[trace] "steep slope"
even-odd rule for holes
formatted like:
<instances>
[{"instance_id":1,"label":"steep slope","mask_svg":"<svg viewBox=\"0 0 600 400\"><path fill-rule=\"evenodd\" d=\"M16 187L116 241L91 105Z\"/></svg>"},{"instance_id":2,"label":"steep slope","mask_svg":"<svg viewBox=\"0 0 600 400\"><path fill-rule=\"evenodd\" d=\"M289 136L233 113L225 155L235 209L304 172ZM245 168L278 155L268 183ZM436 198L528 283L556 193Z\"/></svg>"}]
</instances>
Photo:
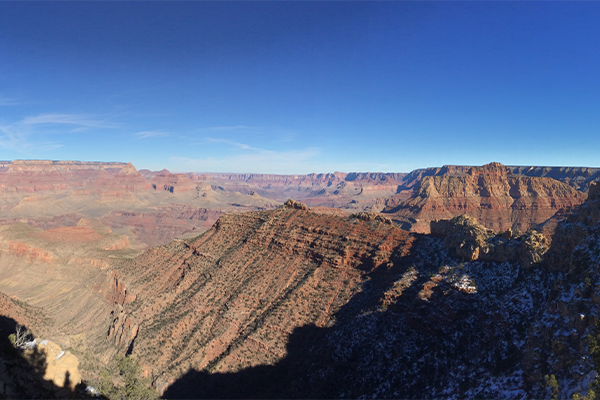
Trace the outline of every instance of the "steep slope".
<instances>
[{"instance_id":1,"label":"steep slope","mask_svg":"<svg viewBox=\"0 0 600 400\"><path fill-rule=\"evenodd\" d=\"M0 316L9 318L19 324L28 327L40 326L44 324L45 317L41 309L32 307L25 303L16 299L10 297L1 292L0 293ZM6 326L0 326L0 329L3 329L9 333L14 333L14 331L8 331ZM10 328L14 328L11 325Z\"/></svg>"},{"instance_id":2,"label":"steep slope","mask_svg":"<svg viewBox=\"0 0 600 400\"><path fill-rule=\"evenodd\" d=\"M79 226L58 228L46 230L36 229L24 224L6 225L0 227L0 301L2 314L28 326L40 337L51 340L59 346L84 350L89 347L100 359L113 350L106 337L107 328L112 320L111 313L116 311L127 297L117 275L109 267L111 258L133 256L140 252L129 249L128 238L106 231L102 227L92 228L82 221Z\"/></svg>"},{"instance_id":3,"label":"steep slope","mask_svg":"<svg viewBox=\"0 0 600 400\"><path fill-rule=\"evenodd\" d=\"M471 252L462 254L466 259L457 258L456 236L447 240L419 234L406 253L387 268L372 269L359 291L334 314L335 323L322 326L301 326L293 331L287 344L285 357L273 364L256 366L237 371L191 370L167 388L165 398L528 398L568 398L587 395L600 367L600 240L600 190L592 185L589 200L577 214L561 222L557 232L576 233L575 245L568 250L553 242L557 248L548 250L528 244L529 236L511 238L517 251L503 253L507 256L500 262L474 260ZM446 230L449 236L462 235L464 240L486 238L497 246L505 245L486 236L494 235L470 218L451 221L457 226ZM556 252L565 252L567 262L557 264L554 257L543 258ZM522 253L520 249L543 256L527 257L525 265L521 263ZM554 386L545 376L556 378Z\"/></svg>"},{"instance_id":4,"label":"steep slope","mask_svg":"<svg viewBox=\"0 0 600 400\"><path fill-rule=\"evenodd\" d=\"M585 201L586 195L561 182L545 177L531 177L511 174L508 168L498 163L493 163L480 167L445 167L444 175L426 176L420 181L418 189L411 198L392 208L387 208L384 212L392 214L395 220L413 231L428 233L430 220L449 219L462 214L466 214L475 218L486 227L497 231L510 229L523 231L546 221L560 211L571 210Z\"/></svg>"},{"instance_id":5,"label":"steep slope","mask_svg":"<svg viewBox=\"0 0 600 400\"><path fill-rule=\"evenodd\" d=\"M108 360L114 352L137 355L156 386L169 398L435 398L539 398L551 396L543 376L556 375L560 398L586 392L600 367L600 243L600 186L591 184L588 199L575 214L559 222L551 249L538 233L496 235L467 216L433 224L442 238L408 233L397 228L382 215L358 213L345 218L313 211L293 200L277 210L222 215L210 230L198 237L147 250L135 259L124 259L126 250L97 250L98 244L118 236L81 224L80 229L35 230L26 226L4 228L0 261L0 290L32 305L52 319L44 329L61 347L73 346L82 360ZM88 247L86 252L69 257L63 243L70 243L69 252ZM102 254L106 262L93 262L92 255ZM79 242L67 240L75 233Z\"/></svg>"},{"instance_id":6,"label":"steep slope","mask_svg":"<svg viewBox=\"0 0 600 400\"><path fill-rule=\"evenodd\" d=\"M272 364L285 357L287 338L298 327L311 324L321 327L334 323L331 318L351 297L361 290L362 283L373 270L387 269L410 248L408 233L379 218L368 221L310 212L290 201L287 206L274 211L222 215L212 229L199 237L148 250L136 259L117 266L119 275L126 277L128 290L136 293L136 300L126 305L120 318L130 320L129 331L137 333L133 342L122 342L121 351L128 349L138 356L153 377L158 388L163 389L191 368L213 371L236 371L253 366Z\"/></svg>"}]
</instances>

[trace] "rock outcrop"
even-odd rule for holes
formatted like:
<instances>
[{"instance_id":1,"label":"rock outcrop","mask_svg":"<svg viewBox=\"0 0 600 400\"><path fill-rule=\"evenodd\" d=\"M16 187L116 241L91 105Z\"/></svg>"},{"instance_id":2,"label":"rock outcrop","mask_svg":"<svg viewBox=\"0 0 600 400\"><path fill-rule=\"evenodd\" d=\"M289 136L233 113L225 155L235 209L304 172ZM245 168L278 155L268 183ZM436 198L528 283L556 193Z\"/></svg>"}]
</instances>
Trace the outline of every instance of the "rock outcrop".
<instances>
[{"instance_id":1,"label":"rock outcrop","mask_svg":"<svg viewBox=\"0 0 600 400\"><path fill-rule=\"evenodd\" d=\"M392 220L387 217L377 213L361 212L357 213L355 213L350 216L350 218L355 218L360 219L364 221L377 221L389 224L392 224Z\"/></svg>"},{"instance_id":2,"label":"rock outcrop","mask_svg":"<svg viewBox=\"0 0 600 400\"><path fill-rule=\"evenodd\" d=\"M509 262L518 263L522 266L527 267L540 263L544 254L549 250L550 241L542 234L531 230L524 233L513 233L510 229L505 232L501 232L497 234L478 223L475 218L464 215L449 220L431 221L431 235L444 237L444 243L446 248L454 252L459 257L468 261L482 260L500 263Z\"/></svg>"},{"instance_id":3,"label":"rock outcrop","mask_svg":"<svg viewBox=\"0 0 600 400\"><path fill-rule=\"evenodd\" d=\"M172 193L178 192L177 193L196 190L197 184L186 176L185 174L173 174L165 169L157 173L151 178L150 182L154 190L163 190Z\"/></svg>"},{"instance_id":4,"label":"rock outcrop","mask_svg":"<svg viewBox=\"0 0 600 400\"><path fill-rule=\"evenodd\" d=\"M577 213L567 216L557 224L553 238L554 245L548 255L549 265L554 270L566 272L572 272L583 267L575 262L575 249L591 235L595 234L594 230L600 219L600 183L592 183L589 188L588 197L587 201L579 208Z\"/></svg>"},{"instance_id":5,"label":"rock outcrop","mask_svg":"<svg viewBox=\"0 0 600 400\"><path fill-rule=\"evenodd\" d=\"M306 205L306 204L296 201L292 199L288 199L284 204L283 206L284 208L288 208L300 210L308 210L308 208Z\"/></svg>"},{"instance_id":6,"label":"rock outcrop","mask_svg":"<svg viewBox=\"0 0 600 400\"><path fill-rule=\"evenodd\" d=\"M443 175L425 176L421 181L413 197L393 208L387 208L384 212L391 214L390 218L417 232L428 233L432 220L447 219L463 214L475 217L483 226L496 231L504 231L508 229L525 231L546 221L560 211L571 210L585 201L586 195L559 181L544 177L531 177L512 174L508 168L498 163L492 163L481 167L444 167Z\"/></svg>"}]
</instances>

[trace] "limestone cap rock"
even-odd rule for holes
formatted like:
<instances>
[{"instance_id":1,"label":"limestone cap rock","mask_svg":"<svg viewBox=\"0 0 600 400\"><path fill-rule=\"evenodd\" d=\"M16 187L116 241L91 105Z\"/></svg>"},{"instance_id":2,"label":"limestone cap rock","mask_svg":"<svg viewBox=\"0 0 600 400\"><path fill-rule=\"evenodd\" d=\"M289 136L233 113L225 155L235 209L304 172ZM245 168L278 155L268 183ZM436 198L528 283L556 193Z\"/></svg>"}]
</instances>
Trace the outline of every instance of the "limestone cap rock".
<instances>
[{"instance_id":1,"label":"limestone cap rock","mask_svg":"<svg viewBox=\"0 0 600 400\"><path fill-rule=\"evenodd\" d=\"M308 210L308 208L306 204L296 201L290 198L284 203L283 208L289 208L301 210Z\"/></svg>"}]
</instances>

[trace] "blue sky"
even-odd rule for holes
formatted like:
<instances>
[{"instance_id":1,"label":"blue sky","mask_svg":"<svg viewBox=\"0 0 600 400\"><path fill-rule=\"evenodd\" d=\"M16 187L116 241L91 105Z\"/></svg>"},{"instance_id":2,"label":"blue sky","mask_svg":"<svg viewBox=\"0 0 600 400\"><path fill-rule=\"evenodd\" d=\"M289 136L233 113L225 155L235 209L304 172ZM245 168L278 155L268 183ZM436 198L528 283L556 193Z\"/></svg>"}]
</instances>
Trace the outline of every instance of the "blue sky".
<instances>
[{"instance_id":1,"label":"blue sky","mask_svg":"<svg viewBox=\"0 0 600 400\"><path fill-rule=\"evenodd\" d=\"M0 2L0 159L47 159L132 162L136 167L180 171L290 173L370 171L407 172L416 168L454 164L481 165L495 160L510 165L600 165L600 2L217 2L56 2Z\"/></svg>"}]
</instances>

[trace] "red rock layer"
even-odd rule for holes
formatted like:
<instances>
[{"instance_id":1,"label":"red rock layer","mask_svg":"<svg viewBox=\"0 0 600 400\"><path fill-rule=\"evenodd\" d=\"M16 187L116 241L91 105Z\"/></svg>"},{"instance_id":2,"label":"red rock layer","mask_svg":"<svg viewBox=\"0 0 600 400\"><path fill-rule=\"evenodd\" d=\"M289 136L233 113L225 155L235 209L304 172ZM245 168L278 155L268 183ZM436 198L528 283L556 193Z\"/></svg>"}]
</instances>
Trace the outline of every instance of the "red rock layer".
<instances>
[{"instance_id":1,"label":"red rock layer","mask_svg":"<svg viewBox=\"0 0 600 400\"><path fill-rule=\"evenodd\" d=\"M9 193L31 193L45 191L69 190L87 188L121 190L141 190L148 189L150 185L135 169L132 164L64 161L29 160L16 160L12 162L3 164L5 168L0 173L0 192Z\"/></svg>"},{"instance_id":2,"label":"red rock layer","mask_svg":"<svg viewBox=\"0 0 600 400\"><path fill-rule=\"evenodd\" d=\"M178 193L188 191L196 190L197 184L194 182L184 174L173 174L165 169L154 175L151 179L152 188L156 190L164 190L173 193L177 192Z\"/></svg>"},{"instance_id":3,"label":"red rock layer","mask_svg":"<svg viewBox=\"0 0 600 400\"><path fill-rule=\"evenodd\" d=\"M24 243L16 241L10 241L7 243L0 243L0 254L12 256L25 259L25 262L30 263L36 262L51 263L53 259L53 255L44 249L36 248Z\"/></svg>"},{"instance_id":4,"label":"red rock layer","mask_svg":"<svg viewBox=\"0 0 600 400\"><path fill-rule=\"evenodd\" d=\"M159 387L163 388L190 368L218 371L235 371L249 366L273 363L285 356L287 339L294 328L308 324L325 326L336 311L356 293L368 273L377 268L385 268L393 257L399 256L406 249L407 233L390 224L319 214L303 210L281 208L273 211L223 215L206 234L189 241L177 241L169 245L148 250L136 259L117 267L120 275L134 277L130 285L138 294L138 300L127 305L123 312L137 336L133 345L133 352L156 378Z\"/></svg>"},{"instance_id":5,"label":"red rock layer","mask_svg":"<svg viewBox=\"0 0 600 400\"><path fill-rule=\"evenodd\" d=\"M63 227L52 229L50 229L40 233L40 235L44 240L52 242L67 242L71 243L76 242L92 242L100 240L102 236L88 226L75 226L73 227Z\"/></svg>"},{"instance_id":6,"label":"red rock layer","mask_svg":"<svg viewBox=\"0 0 600 400\"><path fill-rule=\"evenodd\" d=\"M445 175L423 177L414 196L394 208L389 208L385 211L393 214L396 219L410 225L412 231L428 233L430 220L449 219L462 214L474 217L484 226L497 231L509 228L524 231L549 219L558 212L574 208L585 201L586 195L561 182L551 178L514 175L504 165L497 163L493 163L480 167L446 167Z\"/></svg>"},{"instance_id":7,"label":"red rock layer","mask_svg":"<svg viewBox=\"0 0 600 400\"><path fill-rule=\"evenodd\" d=\"M119 228L124 226L131 227L131 231L137 240L150 246L154 246L163 244L182 234L189 233L197 230L201 232L210 228L215 221L223 214L223 211L216 209L198 208L181 205L174 205L170 207L160 207L154 212L112 211L106 216L101 219L102 223L113 228Z\"/></svg>"}]
</instances>

